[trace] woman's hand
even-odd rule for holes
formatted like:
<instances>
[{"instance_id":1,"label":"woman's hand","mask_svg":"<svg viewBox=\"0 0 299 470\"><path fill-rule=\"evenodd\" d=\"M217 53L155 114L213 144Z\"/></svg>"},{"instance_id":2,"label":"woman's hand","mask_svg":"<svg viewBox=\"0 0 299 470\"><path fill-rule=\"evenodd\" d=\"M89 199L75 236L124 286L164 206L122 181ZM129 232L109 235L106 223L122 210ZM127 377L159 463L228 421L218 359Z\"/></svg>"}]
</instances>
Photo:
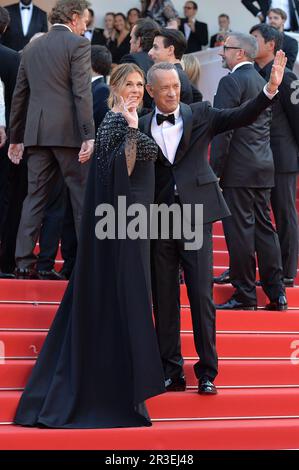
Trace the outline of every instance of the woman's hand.
<instances>
[{"instance_id":1,"label":"woman's hand","mask_svg":"<svg viewBox=\"0 0 299 470\"><path fill-rule=\"evenodd\" d=\"M138 104L138 98L134 96L135 97L131 96L125 101L121 96L119 99L119 103L117 107L122 114L126 120L129 126L130 127L138 129L138 116L137 112Z\"/></svg>"}]
</instances>

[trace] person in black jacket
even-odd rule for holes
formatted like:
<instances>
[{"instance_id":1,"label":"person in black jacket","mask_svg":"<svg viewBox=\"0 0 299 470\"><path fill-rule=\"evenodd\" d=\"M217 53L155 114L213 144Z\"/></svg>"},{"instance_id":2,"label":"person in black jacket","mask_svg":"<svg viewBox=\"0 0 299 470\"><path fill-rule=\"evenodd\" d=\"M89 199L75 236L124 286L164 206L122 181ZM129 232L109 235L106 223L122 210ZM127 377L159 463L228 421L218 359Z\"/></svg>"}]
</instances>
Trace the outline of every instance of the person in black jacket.
<instances>
[{"instance_id":1,"label":"person in black jacket","mask_svg":"<svg viewBox=\"0 0 299 470\"><path fill-rule=\"evenodd\" d=\"M268 13L269 24L280 32L281 32L283 37L282 48L284 51L288 60L287 64L287 68L291 70L293 69L298 53L298 42L293 38L287 34L284 33L284 26L287 19L286 13L282 10L278 8L271 8Z\"/></svg>"},{"instance_id":2,"label":"person in black jacket","mask_svg":"<svg viewBox=\"0 0 299 470\"><path fill-rule=\"evenodd\" d=\"M299 103L292 94L298 89L298 83L296 75L286 68L282 82L279 88L278 101L273 105L270 140L271 148L273 153L275 169L275 185L271 192L271 201L281 248L284 279L285 285L290 287L294 285L294 279L297 275L298 255L298 222L296 204L297 176L299 172ZM267 80L271 72L275 51L279 48L281 41L281 33L269 26L264 24L255 26L251 31L258 41L259 50L255 60L257 69L262 77Z\"/></svg>"},{"instance_id":3,"label":"person in black jacket","mask_svg":"<svg viewBox=\"0 0 299 470\"><path fill-rule=\"evenodd\" d=\"M195 346L200 359L195 365L195 373L199 381L198 393L215 394L216 390L213 381L217 374L217 356L215 344L215 307L212 300L212 222L225 218L230 214L218 184L218 180L208 163L208 147L213 136L231 129L247 125L254 121L264 109L270 105L271 101L263 91L241 108L220 110L213 108L206 102L187 105L180 102L180 80L174 64L168 63L157 63L148 71L147 88L156 105L156 109L140 119L140 130L150 136L158 143L160 150L155 166L155 202L160 208L177 203L180 207L187 204L190 210L186 218L194 234L202 233L202 247L185 245L189 237L184 234L176 238L170 233L167 237L162 237L161 226L157 239L152 240L152 285L155 322L166 383L167 391L184 390L186 386L183 370L183 361L180 344L179 297L179 264L181 260L183 266L192 316ZM279 52L275 60L275 66L266 87L268 95L273 97L281 81L286 60L283 52ZM203 208L202 217L196 217L194 211Z\"/></svg>"},{"instance_id":4,"label":"person in black jacket","mask_svg":"<svg viewBox=\"0 0 299 470\"><path fill-rule=\"evenodd\" d=\"M231 30L230 29L230 19L228 15L226 14L220 14L218 17L219 31L215 35L211 36L210 43L210 48L222 46L223 45L228 34Z\"/></svg>"},{"instance_id":5,"label":"person in black jacket","mask_svg":"<svg viewBox=\"0 0 299 470\"><path fill-rule=\"evenodd\" d=\"M140 18L133 27L130 34L130 53L122 57L121 63L134 63L139 66L144 73L145 77L149 69L154 63L148 53L152 47L155 36L160 31L160 27L155 21L150 18ZM145 91L143 105L145 109L151 109L152 105L152 100L146 90Z\"/></svg>"},{"instance_id":6,"label":"person in black jacket","mask_svg":"<svg viewBox=\"0 0 299 470\"><path fill-rule=\"evenodd\" d=\"M26 176L26 165L22 164L19 168L15 168L7 157L8 143L0 149L0 240L1 244L0 251L0 278L14 277L8 273L13 272L14 268L14 256L16 236L19 217L22 205L24 185L20 183L24 180L23 176ZM4 84L5 120L8 128L9 122L12 98L19 66L20 58L19 54L15 51L1 44L0 45L0 79ZM10 17L7 9L0 7L0 37L4 34L7 27L10 21Z\"/></svg>"},{"instance_id":7,"label":"person in black jacket","mask_svg":"<svg viewBox=\"0 0 299 470\"><path fill-rule=\"evenodd\" d=\"M112 56L109 50L105 46L93 45L91 47L92 84L93 104L93 113L96 132L105 115L109 109L107 101L109 96L110 91L108 86L105 81L106 76L108 76L110 72L112 61Z\"/></svg>"},{"instance_id":8,"label":"person in black jacket","mask_svg":"<svg viewBox=\"0 0 299 470\"><path fill-rule=\"evenodd\" d=\"M202 95L190 82L181 65L181 60L187 46L186 40L183 34L179 31L172 29L163 28L157 33L153 43L153 48L149 51L149 55L155 63L166 62L174 64L178 72L181 84L181 94L180 98L181 102L188 104L195 102L202 101Z\"/></svg>"},{"instance_id":9,"label":"person in black jacket","mask_svg":"<svg viewBox=\"0 0 299 470\"><path fill-rule=\"evenodd\" d=\"M206 46L208 43L208 28L206 23L197 21L195 18L198 10L198 6L196 2L190 1L185 2L184 10L185 18L181 18L180 29L185 36L187 41L187 48L186 53L196 52L201 50L202 46Z\"/></svg>"},{"instance_id":10,"label":"person in black jacket","mask_svg":"<svg viewBox=\"0 0 299 470\"><path fill-rule=\"evenodd\" d=\"M2 38L2 43L8 47L18 51L22 50L29 42L30 40L36 33L48 31L48 24L46 12L35 6L31 0L22 0L22 2L7 6L7 7L11 20L10 24Z\"/></svg>"},{"instance_id":11,"label":"person in black jacket","mask_svg":"<svg viewBox=\"0 0 299 470\"><path fill-rule=\"evenodd\" d=\"M271 0L241 0L243 5L255 16L258 17L261 22L265 22L268 12L273 5ZM287 30L296 31L299 29L299 0L288 0L288 10L286 13L289 19L289 24L285 25ZM257 8L256 3L258 6Z\"/></svg>"},{"instance_id":12,"label":"person in black jacket","mask_svg":"<svg viewBox=\"0 0 299 470\"><path fill-rule=\"evenodd\" d=\"M274 185L274 165L270 142L271 109L266 109L252 125L242 127L234 131L219 135L212 141L211 156L211 165L219 178L225 200L233 217L223 221L224 232L230 257L229 279L235 288L233 296L222 304L215 306L219 309L240 309L253 310L257 308L256 285L255 286L256 270L255 254L257 255L259 270L263 288L270 301L266 308L273 310L287 310L287 302L282 281L283 275L282 271L281 254L278 237L272 225L270 214L270 203L271 189ZM218 108L237 108L258 94L264 87L266 83L254 68L253 60L259 48L256 39L252 36L239 33L231 33L225 43L222 55L224 66L232 72L221 79L214 100L214 105Z\"/></svg>"}]
</instances>

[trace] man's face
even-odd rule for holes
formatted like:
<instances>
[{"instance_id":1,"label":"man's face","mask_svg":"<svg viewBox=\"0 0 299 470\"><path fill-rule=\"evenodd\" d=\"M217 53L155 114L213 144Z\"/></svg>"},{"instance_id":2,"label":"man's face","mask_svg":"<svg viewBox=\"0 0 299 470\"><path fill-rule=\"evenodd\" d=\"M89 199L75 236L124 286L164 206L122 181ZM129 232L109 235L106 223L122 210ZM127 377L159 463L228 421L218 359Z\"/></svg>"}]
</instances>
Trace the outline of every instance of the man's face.
<instances>
[{"instance_id":1,"label":"man's face","mask_svg":"<svg viewBox=\"0 0 299 470\"><path fill-rule=\"evenodd\" d=\"M230 36L226 39L225 43L223 47L223 51L218 54L222 57L222 64L223 68L228 68L226 69L232 70L237 63L239 63L240 59L240 54L242 50L239 46L237 42L236 38Z\"/></svg>"},{"instance_id":2,"label":"man's face","mask_svg":"<svg viewBox=\"0 0 299 470\"><path fill-rule=\"evenodd\" d=\"M135 34L136 28L136 26L134 26L130 34L130 53L135 53L139 51L140 49L140 38L136 38Z\"/></svg>"},{"instance_id":3,"label":"man's face","mask_svg":"<svg viewBox=\"0 0 299 470\"><path fill-rule=\"evenodd\" d=\"M82 16L75 14L73 15L73 19L71 27L73 32L78 35L82 36L86 31L89 18L89 13L88 9L86 9L83 14Z\"/></svg>"},{"instance_id":4,"label":"man's face","mask_svg":"<svg viewBox=\"0 0 299 470\"><path fill-rule=\"evenodd\" d=\"M229 20L225 17L219 17L218 21L219 25L219 31L228 31L229 27Z\"/></svg>"},{"instance_id":5,"label":"man's face","mask_svg":"<svg viewBox=\"0 0 299 470\"><path fill-rule=\"evenodd\" d=\"M266 43L263 37L259 31L253 31L251 34L257 39L258 45L258 52L256 56L256 60L267 58L271 52L272 51L274 57L274 48L273 41L270 41Z\"/></svg>"},{"instance_id":6,"label":"man's face","mask_svg":"<svg viewBox=\"0 0 299 470\"><path fill-rule=\"evenodd\" d=\"M21 3L26 6L30 5L32 2L32 0L22 0Z\"/></svg>"},{"instance_id":7,"label":"man's face","mask_svg":"<svg viewBox=\"0 0 299 470\"><path fill-rule=\"evenodd\" d=\"M166 114L173 113L177 108L179 104L180 100L181 85L178 74L175 70L158 70L155 72L154 83L151 85L146 85L147 90L150 95L154 100L156 105L160 111Z\"/></svg>"},{"instance_id":8,"label":"man's face","mask_svg":"<svg viewBox=\"0 0 299 470\"><path fill-rule=\"evenodd\" d=\"M90 11L88 11L88 19L87 28L91 28L93 24L94 18Z\"/></svg>"},{"instance_id":9,"label":"man's face","mask_svg":"<svg viewBox=\"0 0 299 470\"><path fill-rule=\"evenodd\" d=\"M196 14L196 10L191 2L186 2L184 6L184 13L186 18L193 18Z\"/></svg>"},{"instance_id":10,"label":"man's face","mask_svg":"<svg viewBox=\"0 0 299 470\"><path fill-rule=\"evenodd\" d=\"M269 24L273 27L282 32L284 29L284 25L285 21L283 20L281 16L271 11L268 15Z\"/></svg>"},{"instance_id":11,"label":"man's face","mask_svg":"<svg viewBox=\"0 0 299 470\"><path fill-rule=\"evenodd\" d=\"M165 48L164 43L164 38L160 36L156 36L154 40L152 49L150 49L149 53L148 53L150 57L154 62L155 63L165 62L169 62L169 59L172 54L171 55L171 50L172 46Z\"/></svg>"}]
</instances>

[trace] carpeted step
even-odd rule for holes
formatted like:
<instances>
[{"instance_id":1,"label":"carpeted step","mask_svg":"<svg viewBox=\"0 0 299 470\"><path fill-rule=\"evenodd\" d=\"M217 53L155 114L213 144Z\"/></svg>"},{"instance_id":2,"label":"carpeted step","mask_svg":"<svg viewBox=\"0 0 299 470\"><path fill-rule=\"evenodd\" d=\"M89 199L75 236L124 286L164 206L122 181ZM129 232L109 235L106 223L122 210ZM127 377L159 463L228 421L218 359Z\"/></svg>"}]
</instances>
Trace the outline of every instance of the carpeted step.
<instances>
[{"instance_id":1,"label":"carpeted step","mask_svg":"<svg viewBox=\"0 0 299 470\"><path fill-rule=\"evenodd\" d=\"M217 350L220 357L243 357L280 358L289 358L294 349L299 349L299 333L272 334L254 333L256 334L237 333L231 334L219 333L217 336ZM15 359L19 358L23 359L36 358L39 354L45 340L47 333L38 331L31 332L9 331L11 332L0 331L0 358L6 358ZM184 357L193 358L197 357L193 340L193 333L181 333L182 349Z\"/></svg>"},{"instance_id":2,"label":"carpeted step","mask_svg":"<svg viewBox=\"0 0 299 470\"><path fill-rule=\"evenodd\" d=\"M287 360L260 360L256 359L252 360L239 360L235 359L229 360L223 360L219 359L219 374L216 379L216 384L220 386L230 387L271 386L290 385L295 386L299 385L299 360L295 361ZM0 389L19 389L24 387L30 375L32 368L35 364L35 360L7 360L0 362ZM195 387L197 383L193 368L195 360L185 360L184 368L187 379L188 386Z\"/></svg>"},{"instance_id":3,"label":"carpeted step","mask_svg":"<svg viewBox=\"0 0 299 470\"><path fill-rule=\"evenodd\" d=\"M0 449L11 450L99 450L162 450L187 450L194 450L198 449L209 450L260 450L295 449L299 447L299 419L268 419L219 420L160 422L154 422L152 427L142 428L78 430L62 430L27 428L16 426L0 426ZM192 460L196 463L196 457Z\"/></svg>"},{"instance_id":4,"label":"carpeted step","mask_svg":"<svg viewBox=\"0 0 299 470\"><path fill-rule=\"evenodd\" d=\"M44 302L48 303L53 302L60 302L68 283L65 281L51 281L29 280L0 280L0 301L5 303L10 301L17 302L28 302L32 303ZM214 285L214 302L219 303L226 301L232 295L234 290L231 285ZM287 292L289 307L295 308L299 308L299 287L296 287L287 289ZM262 291L261 287L257 287L258 300L258 304L263 307L267 301L265 294ZM186 293L186 285L181 285L181 305L189 305Z\"/></svg>"},{"instance_id":5,"label":"carpeted step","mask_svg":"<svg viewBox=\"0 0 299 470\"><path fill-rule=\"evenodd\" d=\"M200 395L195 391L190 391L174 393L172 392L155 397L147 401L147 406L151 419L160 420L169 420L186 418L190 419L199 418L217 418L268 416L299 416L299 388L281 389L256 389L244 390L240 389L230 390L219 390L218 395L209 397ZM18 403L21 396L21 392L11 391L0 391L0 424L13 422Z\"/></svg>"},{"instance_id":6,"label":"carpeted step","mask_svg":"<svg viewBox=\"0 0 299 470\"><path fill-rule=\"evenodd\" d=\"M280 312L272 312L263 310L253 311L223 311L219 310L216 317L217 323L217 331L260 331L271 332L275 331L286 332L299 332L299 309ZM0 330L11 329L45 329L49 328L58 309L58 305L0 304ZM181 308L181 329L184 331L192 331L192 326L190 308Z\"/></svg>"}]
</instances>

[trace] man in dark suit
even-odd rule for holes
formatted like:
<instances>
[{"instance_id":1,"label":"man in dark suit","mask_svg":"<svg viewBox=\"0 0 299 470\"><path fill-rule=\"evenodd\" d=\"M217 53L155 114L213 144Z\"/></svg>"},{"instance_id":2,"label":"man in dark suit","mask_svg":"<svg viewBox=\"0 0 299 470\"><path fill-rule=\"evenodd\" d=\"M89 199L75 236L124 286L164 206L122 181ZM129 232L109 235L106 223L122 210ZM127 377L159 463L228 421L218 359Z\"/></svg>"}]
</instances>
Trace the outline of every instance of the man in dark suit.
<instances>
[{"instance_id":1,"label":"man in dark suit","mask_svg":"<svg viewBox=\"0 0 299 470\"><path fill-rule=\"evenodd\" d=\"M11 20L10 24L2 38L2 43L8 47L18 51L22 50L29 42L32 37L37 33L42 32L48 32L48 27L47 14L42 10L33 4L31 0L22 0L22 2L7 6L7 7Z\"/></svg>"},{"instance_id":2,"label":"man in dark suit","mask_svg":"<svg viewBox=\"0 0 299 470\"><path fill-rule=\"evenodd\" d=\"M186 50L187 44L186 40L182 33L176 30L163 28L156 35L154 40L152 49L149 51L149 55L154 63L167 62L174 64L177 70L180 79L181 87L181 94L180 101L184 103L189 104L199 101L202 101L202 94L191 84L189 79L182 67L181 62L182 57Z\"/></svg>"},{"instance_id":3,"label":"man in dark suit","mask_svg":"<svg viewBox=\"0 0 299 470\"><path fill-rule=\"evenodd\" d=\"M283 34L283 39L282 48L285 53L288 60L287 65L287 69L288 67L291 71L293 68L298 55L298 42L293 38L287 34L284 33L284 26L287 19L287 15L284 11L279 8L271 8L268 13L269 24Z\"/></svg>"},{"instance_id":4,"label":"man in dark suit","mask_svg":"<svg viewBox=\"0 0 299 470\"><path fill-rule=\"evenodd\" d=\"M243 5L255 16L258 17L261 22L265 22L268 12L271 7L276 8L275 1L269 0L242 0ZM288 0L288 8L286 12L289 19L289 24L285 25L287 30L296 31L299 29L299 0ZM258 4L259 8L255 5Z\"/></svg>"},{"instance_id":5,"label":"man in dark suit","mask_svg":"<svg viewBox=\"0 0 299 470\"><path fill-rule=\"evenodd\" d=\"M145 77L149 69L154 63L148 53L152 48L155 36L160 31L160 27L155 21L150 18L143 18L138 20L131 30L130 37L130 53L123 56L120 63L134 63L139 66L144 73ZM143 103L145 109L152 109L152 100L146 90L145 91Z\"/></svg>"},{"instance_id":6,"label":"man in dark suit","mask_svg":"<svg viewBox=\"0 0 299 470\"><path fill-rule=\"evenodd\" d=\"M106 76L110 75L110 71L112 62L112 56L109 50L104 46L92 45L91 50L92 81L93 109L93 113L96 132L105 115L109 109L107 103L110 91L108 86L105 81Z\"/></svg>"},{"instance_id":7,"label":"man in dark suit","mask_svg":"<svg viewBox=\"0 0 299 470\"><path fill-rule=\"evenodd\" d=\"M0 253L0 278L12 277L12 275L7 273L14 269L14 253L17 227L22 203L21 191L22 187L21 183L24 168L24 164L20 168L15 168L7 157L8 141L0 150L0 240L1 244ZM19 53L0 44L0 79L4 84L5 120L8 128L9 122L12 97L15 85L20 60ZM8 11L4 8L0 6L0 36L2 36L9 24L10 19Z\"/></svg>"},{"instance_id":8,"label":"man in dark suit","mask_svg":"<svg viewBox=\"0 0 299 470\"><path fill-rule=\"evenodd\" d=\"M281 248L284 279L285 285L290 287L294 285L294 279L297 275L298 257L298 224L296 204L297 180L299 169L299 104L293 95L296 90L293 85L298 83L296 75L292 72L286 69L279 91L278 100L273 106L270 143L274 158L275 172L275 185L271 193L271 201ZM281 39L281 33L267 25L256 25L251 31L258 41L259 50L255 60L257 69L262 77L267 80L271 72L275 51L280 47Z\"/></svg>"},{"instance_id":9,"label":"man in dark suit","mask_svg":"<svg viewBox=\"0 0 299 470\"><path fill-rule=\"evenodd\" d=\"M24 202L17 240L16 255L17 273L18 277L36 277L35 268L36 258L33 252L38 236L48 196L60 169L70 192L77 236L79 231L87 170L87 165L82 165L90 159L94 145L94 127L92 111L90 42L81 36L86 29L89 3L84 0L59 0L51 13L51 22L53 26L50 32L28 45L23 53L12 104L10 124L11 142L9 149L9 156L13 163L18 164L22 158L25 145L28 156L28 194ZM65 17L71 18L65 23ZM63 2L63 13L60 12Z\"/></svg>"},{"instance_id":10,"label":"man in dark suit","mask_svg":"<svg viewBox=\"0 0 299 470\"><path fill-rule=\"evenodd\" d=\"M200 359L195 365L195 373L199 381L198 393L215 394L216 389L213 383L218 371L215 341L215 309L212 299L212 223L229 215L228 209L219 187L217 178L208 163L208 148L211 138L216 134L234 128L249 124L272 102L262 91L257 98L252 100L243 108L221 111L211 107L209 103L195 103L190 106L180 103L180 81L174 64L162 63L155 65L148 71L147 88L156 105L156 110L140 119L140 130L155 139L160 148L155 173L156 178L155 201L159 208L177 203L179 207L188 205L190 211L186 219L194 234L202 233L203 242L202 249L198 246L186 246L188 235L184 234L176 238L172 230L169 236L163 237L163 229L158 230L158 238L152 241L152 285L155 322L162 361L164 368L167 391L184 390L186 386L183 370L183 360L180 347L179 294L179 262L183 266L192 316L195 347ZM269 96L274 96L282 77L285 62L283 53L279 53L276 59L276 66L267 85ZM199 208L203 209L202 217L196 217Z\"/></svg>"},{"instance_id":11,"label":"man in dark suit","mask_svg":"<svg viewBox=\"0 0 299 470\"><path fill-rule=\"evenodd\" d=\"M185 3L184 10L185 18L181 18L180 29L185 36L187 41L187 46L186 53L190 53L200 51L202 47L208 45L208 28L206 23L197 21L196 18L198 7L197 3L192 1L188 1Z\"/></svg>"},{"instance_id":12,"label":"man in dark suit","mask_svg":"<svg viewBox=\"0 0 299 470\"><path fill-rule=\"evenodd\" d=\"M256 285L255 286L256 270L255 255L257 254L260 275L263 288L270 301L266 308L273 310L285 310L287 306L284 287L282 281L282 272L281 255L278 237L272 225L270 214L270 201L271 189L274 185L274 165L272 152L270 146L270 133L271 109L266 109L253 124L215 137L212 143L210 164L219 178L225 200L233 217L223 221L223 225L230 258L229 278L235 289L233 296L223 304L215 306L219 309L240 309L253 310L257 308ZM254 68L253 62L258 50L257 41L252 36L239 33L231 34L226 40L222 55L223 65L232 72L221 79L213 104L220 109L238 107L254 97L264 88L265 82Z\"/></svg>"}]
</instances>

